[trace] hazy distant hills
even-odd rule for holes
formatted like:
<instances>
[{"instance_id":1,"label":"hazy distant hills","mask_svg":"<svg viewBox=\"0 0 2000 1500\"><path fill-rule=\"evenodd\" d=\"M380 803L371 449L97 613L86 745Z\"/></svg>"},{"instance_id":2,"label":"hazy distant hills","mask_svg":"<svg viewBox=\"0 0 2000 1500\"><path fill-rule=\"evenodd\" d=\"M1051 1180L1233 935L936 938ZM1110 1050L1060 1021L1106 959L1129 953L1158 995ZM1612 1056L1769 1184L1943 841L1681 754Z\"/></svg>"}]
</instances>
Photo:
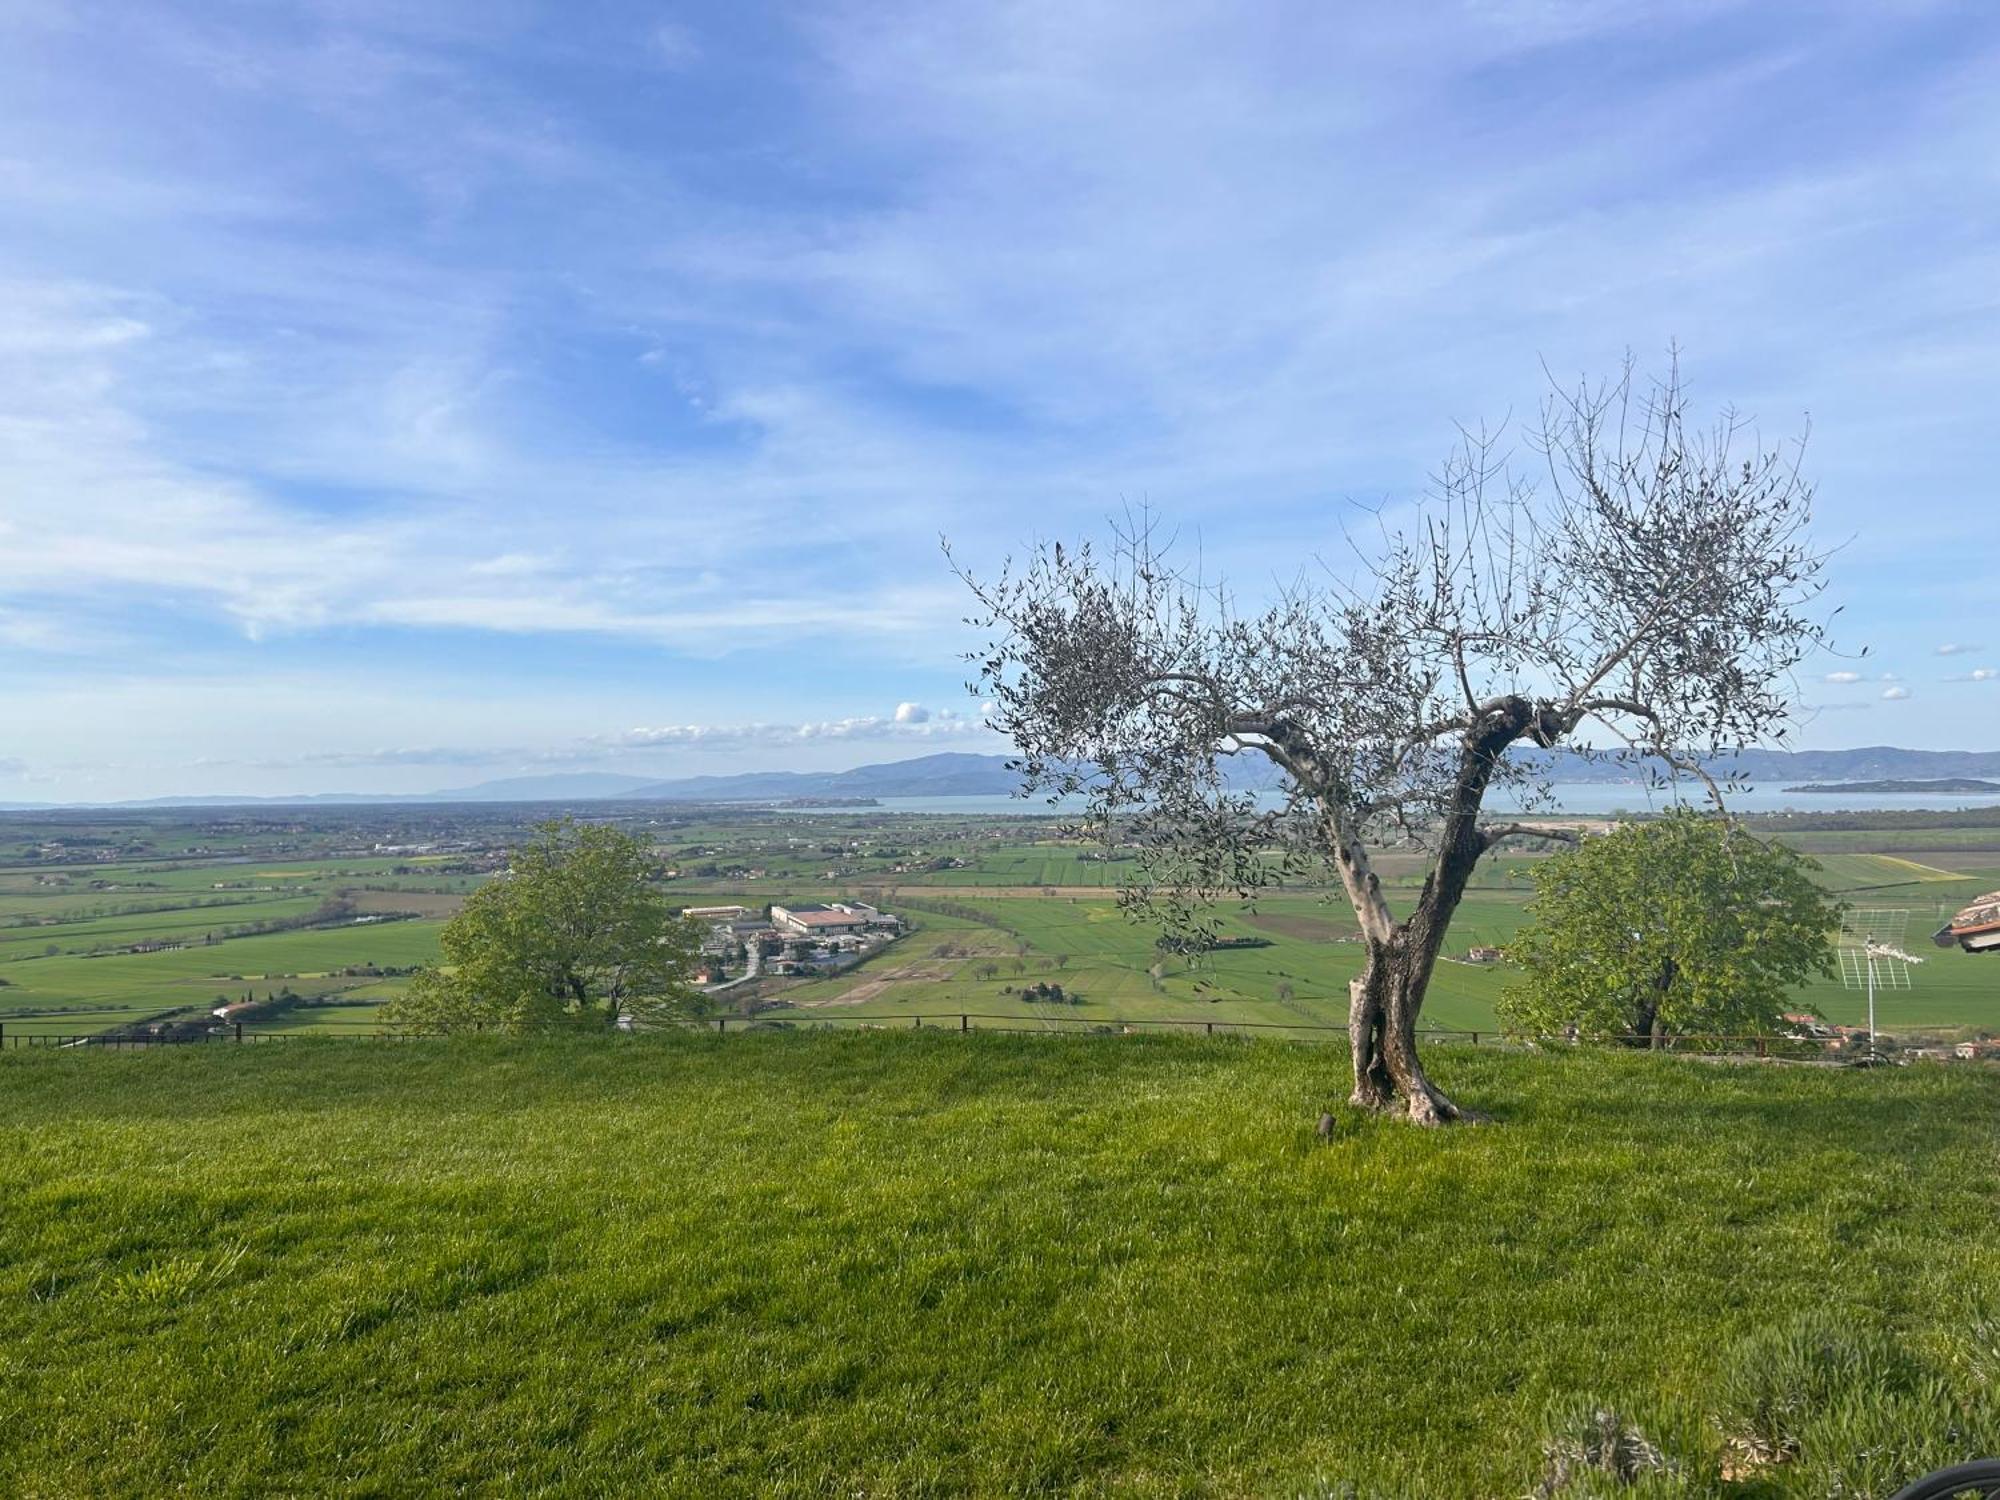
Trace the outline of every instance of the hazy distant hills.
<instances>
[{"instance_id":1,"label":"hazy distant hills","mask_svg":"<svg viewBox=\"0 0 2000 1500\"><path fill-rule=\"evenodd\" d=\"M1018 790L1019 778L1006 769L1008 756L965 753L940 753L904 761L860 766L846 771L817 773L765 772L726 776L706 776L648 783L621 794L632 800L712 801L787 799L821 796L868 797L1006 796Z\"/></svg>"},{"instance_id":2,"label":"hazy distant hills","mask_svg":"<svg viewBox=\"0 0 2000 1500\"><path fill-rule=\"evenodd\" d=\"M185 796L112 804L133 809L206 806L625 801L712 802L787 801L805 798L1008 796L1017 790L1017 778L1006 769L1007 755L949 752L831 772L758 772L662 780L627 774L588 772L507 778L420 794L393 795L344 793L263 797ZM1716 763L1710 769L1764 786L1796 783L1901 782L2000 777L2000 752L1927 751L1880 746L1834 751L1750 751ZM1634 777L1631 769L1586 762L1571 754L1532 752L1555 781L1613 783ZM7 810L47 809L55 804L0 804ZM1268 776L1244 784L1266 784Z\"/></svg>"}]
</instances>

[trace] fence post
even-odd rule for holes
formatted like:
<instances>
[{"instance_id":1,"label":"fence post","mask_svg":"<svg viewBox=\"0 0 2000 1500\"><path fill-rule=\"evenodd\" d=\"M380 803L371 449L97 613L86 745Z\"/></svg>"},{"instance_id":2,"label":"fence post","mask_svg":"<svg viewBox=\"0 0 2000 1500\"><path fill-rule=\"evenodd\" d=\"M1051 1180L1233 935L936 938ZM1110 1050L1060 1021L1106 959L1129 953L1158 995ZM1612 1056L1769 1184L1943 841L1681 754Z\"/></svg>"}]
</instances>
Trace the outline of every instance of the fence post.
<instances>
[{"instance_id":1,"label":"fence post","mask_svg":"<svg viewBox=\"0 0 2000 1500\"><path fill-rule=\"evenodd\" d=\"M1757 1039L1757 1053L1760 1058L1764 1058L1768 1056L1767 1043L1767 1038L1761 1035Z\"/></svg>"},{"instance_id":2,"label":"fence post","mask_svg":"<svg viewBox=\"0 0 2000 1500\"><path fill-rule=\"evenodd\" d=\"M1210 1036L1214 1035L1214 1025L1213 1021L1206 1021L1205 1026L1206 1034Z\"/></svg>"},{"instance_id":3,"label":"fence post","mask_svg":"<svg viewBox=\"0 0 2000 1500\"><path fill-rule=\"evenodd\" d=\"M969 1031L969 1017L962 1013L960 1017L961 1024L960 1029L962 1033Z\"/></svg>"},{"instance_id":4,"label":"fence post","mask_svg":"<svg viewBox=\"0 0 2000 1500\"><path fill-rule=\"evenodd\" d=\"M239 1043L243 1041L243 1023L239 1020L234 1023L234 1039Z\"/></svg>"},{"instance_id":5,"label":"fence post","mask_svg":"<svg viewBox=\"0 0 2000 1500\"><path fill-rule=\"evenodd\" d=\"M726 1016L717 1016L719 1034L726 1032Z\"/></svg>"},{"instance_id":6,"label":"fence post","mask_svg":"<svg viewBox=\"0 0 2000 1500\"><path fill-rule=\"evenodd\" d=\"M913 1029L921 1029L923 1017L918 1015L913 1018Z\"/></svg>"}]
</instances>

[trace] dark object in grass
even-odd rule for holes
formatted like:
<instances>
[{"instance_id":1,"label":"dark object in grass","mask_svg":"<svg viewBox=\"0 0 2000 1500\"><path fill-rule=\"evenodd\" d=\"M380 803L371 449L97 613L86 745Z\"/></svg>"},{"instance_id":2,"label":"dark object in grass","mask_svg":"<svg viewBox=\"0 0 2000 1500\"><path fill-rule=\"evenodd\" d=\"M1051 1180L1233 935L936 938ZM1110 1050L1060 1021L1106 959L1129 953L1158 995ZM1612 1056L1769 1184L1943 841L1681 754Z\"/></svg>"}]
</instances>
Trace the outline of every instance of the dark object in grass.
<instances>
[{"instance_id":1,"label":"dark object in grass","mask_svg":"<svg viewBox=\"0 0 2000 1500\"><path fill-rule=\"evenodd\" d=\"M1915 1481L1897 1492L1891 1500L1982 1500L1996 1500L2000 1495L2000 1460L1982 1460L1940 1470Z\"/></svg>"},{"instance_id":2,"label":"dark object in grass","mask_svg":"<svg viewBox=\"0 0 2000 1500\"><path fill-rule=\"evenodd\" d=\"M1316 1133L1321 1140L1331 1140L1335 1131L1335 1118L1330 1112L1321 1112L1316 1125Z\"/></svg>"}]
</instances>

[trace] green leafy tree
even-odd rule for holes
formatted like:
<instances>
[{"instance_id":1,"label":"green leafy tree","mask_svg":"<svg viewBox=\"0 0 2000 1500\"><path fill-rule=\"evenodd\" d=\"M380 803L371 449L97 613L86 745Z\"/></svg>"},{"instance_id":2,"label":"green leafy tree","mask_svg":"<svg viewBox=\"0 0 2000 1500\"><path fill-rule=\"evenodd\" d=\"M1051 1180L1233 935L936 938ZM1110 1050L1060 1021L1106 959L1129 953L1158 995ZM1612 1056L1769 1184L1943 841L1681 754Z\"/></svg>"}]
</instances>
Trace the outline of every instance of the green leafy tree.
<instances>
[{"instance_id":1,"label":"green leafy tree","mask_svg":"<svg viewBox=\"0 0 2000 1500\"><path fill-rule=\"evenodd\" d=\"M659 1023L698 1011L702 999L687 981L699 958L700 925L677 916L650 881L654 860L646 840L613 828L564 820L540 824L532 841L514 852L509 871L476 890L440 935L445 964L419 971L405 996L391 1004L389 1019L399 1026L454 1029L475 1027L523 1032Z\"/></svg>"},{"instance_id":2,"label":"green leafy tree","mask_svg":"<svg viewBox=\"0 0 2000 1500\"><path fill-rule=\"evenodd\" d=\"M1777 1029L1788 991L1815 973L1833 973L1832 940L1841 910L1811 878L1818 864L1779 844L1760 841L1722 818L1682 809L1654 821L1630 823L1539 864L1531 920L1509 948L1524 973L1504 991L1498 1007L1502 1023L1517 1034L1621 1035L1658 1047L1675 1035L1760 1033Z\"/></svg>"}]
</instances>

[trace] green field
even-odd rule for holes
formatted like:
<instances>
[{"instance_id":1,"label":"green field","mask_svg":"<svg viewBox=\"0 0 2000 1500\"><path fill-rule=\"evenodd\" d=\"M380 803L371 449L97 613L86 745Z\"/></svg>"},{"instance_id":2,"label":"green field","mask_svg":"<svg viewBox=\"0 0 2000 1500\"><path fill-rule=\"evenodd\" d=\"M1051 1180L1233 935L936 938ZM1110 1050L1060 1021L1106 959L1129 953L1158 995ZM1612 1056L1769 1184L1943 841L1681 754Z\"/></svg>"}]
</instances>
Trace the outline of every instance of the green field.
<instances>
[{"instance_id":1,"label":"green field","mask_svg":"<svg viewBox=\"0 0 2000 1500\"><path fill-rule=\"evenodd\" d=\"M1517 1496L1535 1487L1553 1406L1611 1406L1682 1465L1670 1494L1881 1495L1915 1468L2000 1443L1990 1391L2000 1377L1999 1076L1976 1067L1868 1071L1716 1065L1630 1054L1543 1058L1443 1049L1440 1080L1498 1123L1436 1134L1344 1116L1330 1144L1314 1139L1313 1116L1345 1087L1338 1052L1225 1042L933 1036L919 1033L659 1038L618 1042L317 1044L0 1055L0 1492L24 1496L205 1494L1246 1495ZM1730 1366L1745 1339L1814 1311L1888 1338L1908 1375L1827 1371L1793 1462L1733 1487L1719 1481Z\"/></svg>"},{"instance_id":2,"label":"green field","mask_svg":"<svg viewBox=\"0 0 2000 1500\"><path fill-rule=\"evenodd\" d=\"M1337 940L1355 929L1344 908L1310 895L1279 895L1260 901L1255 915L1229 914L1224 934L1267 939L1270 946L1218 952L1195 968L1172 958L1157 981L1148 972L1159 959L1151 929L1128 920L1108 897L982 897L966 891L951 898L988 918L984 927L915 911L921 931L854 973L788 990L784 996L803 1011L889 1018L929 1011L1065 1016L1083 1019L1180 1017L1338 1024L1346 1019L1347 983L1361 968L1359 946ZM1925 959L1909 989L1878 996L1878 1021L1883 1028L2000 1029L2000 960L1932 948L1925 940L1940 902L1946 914L1978 891L2000 883L2000 871L1989 870L1907 892L1854 891L1848 900L1910 909L1910 947ZM1436 971L1423 1017L1431 1028L1493 1030L1494 1004L1509 969L1446 961ZM1473 945L1504 945L1526 916L1525 894L1482 890L1467 897L1454 921L1449 951L1460 954ZM1865 1021L1866 999L1830 979L1802 988L1800 1002L1845 1025ZM1056 1009L1026 1006L1004 992L1050 980L1084 997L1084 1005ZM970 949L967 956L941 963L929 956L941 942ZM1884 872L1874 864L1840 873L1872 879ZM982 980L976 971L987 962L998 962L999 974ZM1290 986L1292 997L1280 1002L1280 986Z\"/></svg>"},{"instance_id":3,"label":"green field","mask_svg":"<svg viewBox=\"0 0 2000 1500\"><path fill-rule=\"evenodd\" d=\"M93 958L72 956L26 959L0 965L5 1008L138 1006L152 1009L206 1003L219 994L237 998L247 989L262 994L287 983L301 994L358 986L365 981L331 972L364 963L402 966L435 960L438 922L409 921L342 929L298 931L245 937L211 946Z\"/></svg>"},{"instance_id":4,"label":"green field","mask_svg":"<svg viewBox=\"0 0 2000 1500\"><path fill-rule=\"evenodd\" d=\"M786 814L695 810L656 828L660 813L640 817L679 876L668 887L678 902L809 900L866 892L905 909L918 929L909 939L838 979L763 988L782 1020L905 1023L916 1014L984 1014L1045 1026L1171 1019L1232 1023L1339 1025L1359 958L1347 909L1314 890L1271 892L1253 913L1229 912L1224 931L1269 945L1218 953L1196 970L1154 951L1155 933L1118 913L1112 887L1134 870L1033 820L993 817ZM282 991L335 1002L262 1019L263 1030L364 1030L403 978L341 972L366 965L395 971L435 960L439 921L477 880L464 861L503 852L528 815L358 811L299 819L190 811L140 820L0 818L0 1026L13 1036L107 1030L158 1013ZM1802 832L1787 836L1823 861L1825 883L1856 904L1909 910L1910 944L1928 957L1911 991L1883 995L1877 1013L1885 1030L2000 1031L2000 961L1928 949L1923 936L1971 896L2000 884L2000 829L1950 827ZM1505 850L1486 862L1455 921L1447 951L1504 944L1525 918L1534 855ZM1506 967L1441 963L1424 1013L1427 1026L1490 1032ZM250 934L246 924L301 921L335 898L377 914L415 908L424 919ZM1800 992L1799 1001L1844 1024L1864 1020L1864 997L1823 981ZM1380 860L1392 903L1408 904L1421 870L1413 855L1390 853ZM417 837L452 837L459 854L380 856L356 850ZM1083 998L1080 1006L1029 1006L1017 997L1022 984L1054 982ZM973 922L921 909L940 900L973 908ZM159 952L120 951L162 942L187 945ZM43 851L54 835L71 841L57 857Z\"/></svg>"}]
</instances>

